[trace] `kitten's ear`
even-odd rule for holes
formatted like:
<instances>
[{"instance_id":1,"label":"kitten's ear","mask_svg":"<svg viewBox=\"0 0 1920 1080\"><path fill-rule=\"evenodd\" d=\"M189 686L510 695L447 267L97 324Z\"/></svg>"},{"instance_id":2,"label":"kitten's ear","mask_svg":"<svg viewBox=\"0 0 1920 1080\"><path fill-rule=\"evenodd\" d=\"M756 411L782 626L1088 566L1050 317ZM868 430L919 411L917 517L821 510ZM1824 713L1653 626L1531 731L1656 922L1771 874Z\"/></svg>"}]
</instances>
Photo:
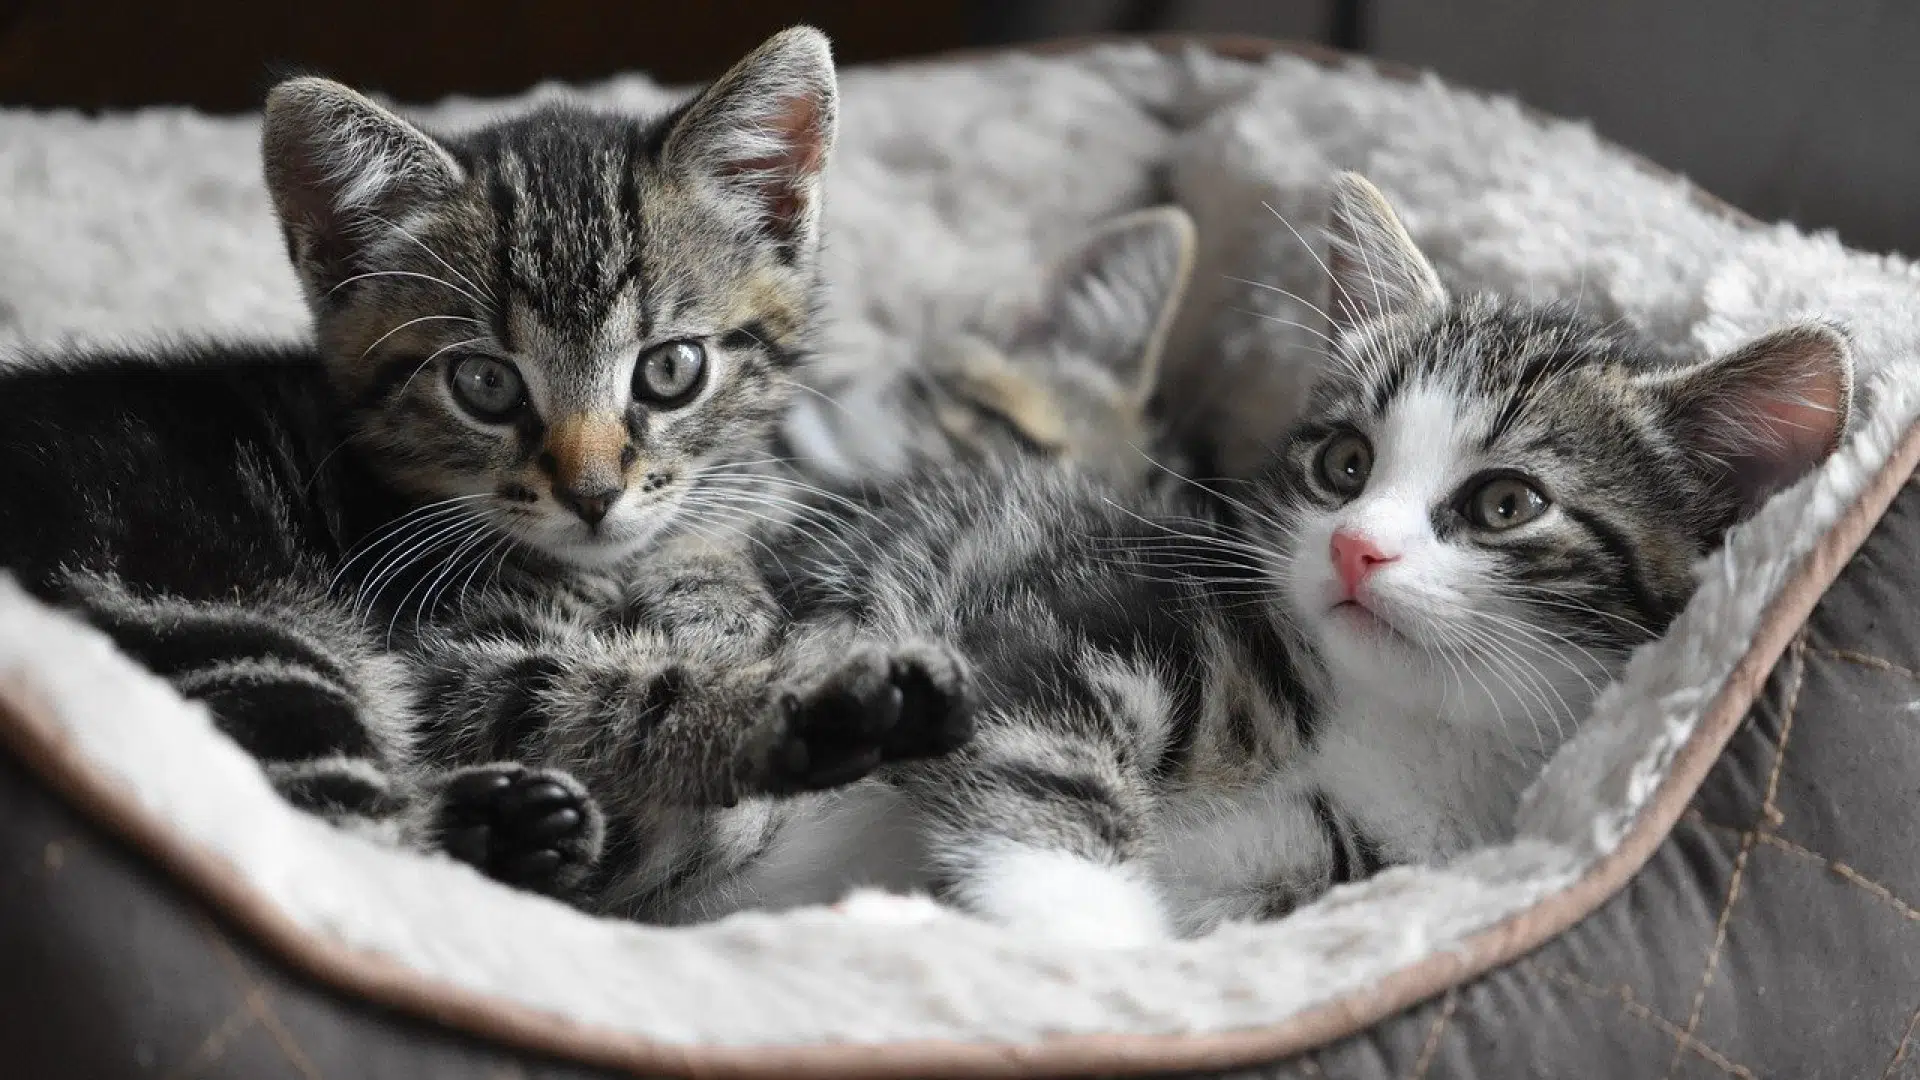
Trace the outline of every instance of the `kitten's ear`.
<instances>
[{"instance_id":1,"label":"kitten's ear","mask_svg":"<svg viewBox=\"0 0 1920 1080\"><path fill-rule=\"evenodd\" d=\"M1190 215L1176 206L1161 206L1124 215L1104 224L1051 268L1045 293L1033 318L1021 327L1014 347L1017 351L1044 350L1054 355L1094 363L1107 370L1134 402L1144 404L1155 390L1162 351L1189 280L1195 256L1196 231Z\"/></svg>"},{"instance_id":2,"label":"kitten's ear","mask_svg":"<svg viewBox=\"0 0 1920 1080\"><path fill-rule=\"evenodd\" d=\"M433 138L386 109L341 84L321 78L303 77L283 81L269 93L264 112L262 143L265 178L283 228L293 262L311 293L329 290L352 271L355 254L385 222L396 222L415 207L447 196L464 181L457 161Z\"/></svg>"},{"instance_id":3,"label":"kitten's ear","mask_svg":"<svg viewBox=\"0 0 1920 1080\"><path fill-rule=\"evenodd\" d=\"M1853 402L1853 361L1850 340L1842 330L1826 323L1808 322L1776 331L1702 365L1661 379L1658 384L1674 404L1684 437L1695 450L1726 470L1725 475L1743 515L1757 508L1766 498L1820 464L1836 449L1848 426Z\"/></svg>"},{"instance_id":4,"label":"kitten's ear","mask_svg":"<svg viewBox=\"0 0 1920 1080\"><path fill-rule=\"evenodd\" d=\"M828 39L820 32L804 25L776 34L703 91L678 115L664 143L663 159L671 168L696 175L718 186L723 198L743 206L749 219L781 244L809 250L817 232L822 174L835 137L837 120L837 82Z\"/></svg>"},{"instance_id":5,"label":"kitten's ear","mask_svg":"<svg viewBox=\"0 0 1920 1080\"><path fill-rule=\"evenodd\" d=\"M1419 250L1389 203L1376 187L1356 172L1340 173L1333 185L1328 229L1329 247L1327 266L1332 281L1328 313L1337 331L1344 331L1361 322L1391 314L1440 307L1446 302L1446 293L1432 265Z\"/></svg>"}]
</instances>

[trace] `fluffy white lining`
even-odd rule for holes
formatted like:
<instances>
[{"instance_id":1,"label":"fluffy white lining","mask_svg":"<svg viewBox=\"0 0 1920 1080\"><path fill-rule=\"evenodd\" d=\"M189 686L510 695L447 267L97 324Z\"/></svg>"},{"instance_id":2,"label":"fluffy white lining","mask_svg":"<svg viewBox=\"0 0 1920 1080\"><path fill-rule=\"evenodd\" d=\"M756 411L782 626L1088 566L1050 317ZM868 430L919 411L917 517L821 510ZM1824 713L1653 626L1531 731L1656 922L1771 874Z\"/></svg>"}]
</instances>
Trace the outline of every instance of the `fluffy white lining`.
<instances>
[{"instance_id":1,"label":"fluffy white lining","mask_svg":"<svg viewBox=\"0 0 1920 1080\"><path fill-rule=\"evenodd\" d=\"M1642 651L1526 799L1514 841L1444 869L1396 869L1271 925L1229 927L1203 940L1116 951L1035 944L918 901L859 895L839 905L668 930L598 920L495 886L451 862L409 857L325 828L287 809L205 715L115 654L98 636L0 587L0 670L38 684L79 748L185 833L229 860L302 925L473 990L661 1041L747 1045L940 1038L1025 1041L1065 1032L1206 1032L1269 1024L1456 942L1567 882L1616 844L1742 649L1785 572L1846 506L1920 408L1920 279L1908 263L1847 252L1829 237L1743 227L1700 210L1680 183L1649 176L1578 125L1538 121L1509 102L1282 58L1260 66L1119 47L1067 59L1006 57L958 65L849 73L827 207L834 358L848 365L900 363L917 339L953 328L994 281L1027 271L1093 219L1160 199L1166 180L1200 220L1204 247L1197 302L1179 332L1183 386L1222 371L1246 407L1225 414L1256 435L1283 422L1288 390L1310 371L1311 337L1269 320L1313 321L1298 301L1229 280L1228 274L1317 298L1322 273L1265 202L1304 231L1321 219L1326 179L1335 167L1359 167L1381 184L1450 282L1571 296L1676 346L1722 347L1801 312L1837 317L1854 327L1875 397L1858 434L1825 470L1780 497L1705 565L1702 592L1663 642ZM257 175L257 121L153 110L103 118L0 111L0 341L111 340L158 332L298 335L303 315ZM653 110L676 94L631 77L586 92L601 105ZM456 100L416 114L429 122L467 123L500 107Z\"/></svg>"}]
</instances>

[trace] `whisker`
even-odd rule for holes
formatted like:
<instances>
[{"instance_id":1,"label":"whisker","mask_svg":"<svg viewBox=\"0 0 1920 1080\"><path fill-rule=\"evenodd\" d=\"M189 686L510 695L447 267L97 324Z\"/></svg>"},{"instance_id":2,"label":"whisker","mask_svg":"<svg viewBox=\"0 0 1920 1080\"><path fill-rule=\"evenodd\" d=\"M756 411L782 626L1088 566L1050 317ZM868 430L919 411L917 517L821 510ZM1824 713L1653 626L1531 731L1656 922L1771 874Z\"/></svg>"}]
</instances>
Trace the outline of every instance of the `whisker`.
<instances>
[{"instance_id":1,"label":"whisker","mask_svg":"<svg viewBox=\"0 0 1920 1080\"><path fill-rule=\"evenodd\" d=\"M469 298L490 312L495 311L495 305L478 294L485 294L486 290L481 288L411 232L377 214L368 214L371 219L389 228L418 247L473 291L467 294Z\"/></svg>"},{"instance_id":2,"label":"whisker","mask_svg":"<svg viewBox=\"0 0 1920 1080\"><path fill-rule=\"evenodd\" d=\"M361 356L363 360L375 349L395 334L411 326L428 321L461 321L479 325L484 325L478 320L468 316L440 314L415 317L394 327L378 338L364 350Z\"/></svg>"},{"instance_id":3,"label":"whisker","mask_svg":"<svg viewBox=\"0 0 1920 1080\"><path fill-rule=\"evenodd\" d=\"M472 301L483 308L490 310L490 306L466 290L436 276L415 271L397 270L366 271L351 276L329 289L326 295L330 296L341 289L359 281L372 278L393 276L420 279L440 285Z\"/></svg>"},{"instance_id":4,"label":"whisker","mask_svg":"<svg viewBox=\"0 0 1920 1080\"><path fill-rule=\"evenodd\" d=\"M337 587L354 563L376 549L378 545L406 527L411 528L427 518L443 517L455 512L456 504L487 497L482 493L449 498L428 503L408 511L357 543L349 557L338 567L328 586L329 592Z\"/></svg>"},{"instance_id":5,"label":"whisker","mask_svg":"<svg viewBox=\"0 0 1920 1080\"><path fill-rule=\"evenodd\" d=\"M440 547L446 537L458 534L470 524L470 518L463 513L455 515L451 521L442 521L416 529L412 534L416 538L404 550L393 553L370 573L360 592L365 604L365 615L371 615L381 594L390 582L421 559ZM362 612L362 604L357 600L354 609L357 616Z\"/></svg>"},{"instance_id":6,"label":"whisker","mask_svg":"<svg viewBox=\"0 0 1920 1080\"><path fill-rule=\"evenodd\" d=\"M408 376L403 382L398 390L392 395L393 400L403 397L414 378L429 366L441 355L448 351L477 343L483 339L476 337L453 343L441 347L426 357Z\"/></svg>"},{"instance_id":7,"label":"whisker","mask_svg":"<svg viewBox=\"0 0 1920 1080\"><path fill-rule=\"evenodd\" d=\"M1312 244L1307 241L1285 216L1269 203L1263 200L1262 205L1273 216L1290 232L1314 261L1335 289L1339 291L1350 307L1358 309L1350 295ZM1332 319L1325 310L1314 308L1325 318L1331 323Z\"/></svg>"}]
</instances>

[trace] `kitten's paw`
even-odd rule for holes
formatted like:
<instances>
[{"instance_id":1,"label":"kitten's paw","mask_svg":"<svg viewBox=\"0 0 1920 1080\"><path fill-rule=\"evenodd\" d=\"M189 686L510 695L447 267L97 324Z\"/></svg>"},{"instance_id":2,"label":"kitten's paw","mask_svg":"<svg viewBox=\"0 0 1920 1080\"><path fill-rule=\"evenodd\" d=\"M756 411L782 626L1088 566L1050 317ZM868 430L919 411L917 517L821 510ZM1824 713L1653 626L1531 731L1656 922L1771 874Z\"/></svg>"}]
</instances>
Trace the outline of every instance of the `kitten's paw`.
<instances>
[{"instance_id":1,"label":"kitten's paw","mask_svg":"<svg viewBox=\"0 0 1920 1080\"><path fill-rule=\"evenodd\" d=\"M897 650L890 658L889 679L902 693L901 721L892 729L883 749L888 760L935 756L952 751L970 740L973 731L974 711L969 667L957 652L943 646L922 643Z\"/></svg>"},{"instance_id":2,"label":"kitten's paw","mask_svg":"<svg viewBox=\"0 0 1920 1080\"><path fill-rule=\"evenodd\" d=\"M780 695L779 712L763 742L750 752L751 788L774 794L836 787L857 780L887 761L929 756L955 749L971 735L972 714L964 663L952 652L931 645L898 649L860 648L831 673L809 686Z\"/></svg>"},{"instance_id":3,"label":"kitten's paw","mask_svg":"<svg viewBox=\"0 0 1920 1080\"><path fill-rule=\"evenodd\" d=\"M441 849L503 883L534 892L559 896L580 883L598 862L604 835L604 822L592 799L569 774L553 770L533 770L511 762L473 767L454 775L441 791L431 829Z\"/></svg>"}]
</instances>

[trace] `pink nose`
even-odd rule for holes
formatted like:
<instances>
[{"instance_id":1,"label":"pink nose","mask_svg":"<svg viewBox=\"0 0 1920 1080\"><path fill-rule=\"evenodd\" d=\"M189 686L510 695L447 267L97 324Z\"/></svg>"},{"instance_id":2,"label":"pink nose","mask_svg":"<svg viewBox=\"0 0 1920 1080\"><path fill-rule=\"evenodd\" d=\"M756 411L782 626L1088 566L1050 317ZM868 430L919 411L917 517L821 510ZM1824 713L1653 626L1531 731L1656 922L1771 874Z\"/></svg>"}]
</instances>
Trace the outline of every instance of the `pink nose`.
<instances>
[{"instance_id":1,"label":"pink nose","mask_svg":"<svg viewBox=\"0 0 1920 1080\"><path fill-rule=\"evenodd\" d=\"M1341 530L1334 533L1331 540L1331 558L1349 599L1354 598L1361 584L1378 568L1397 560L1399 556L1387 554L1369 538L1358 532Z\"/></svg>"}]
</instances>

